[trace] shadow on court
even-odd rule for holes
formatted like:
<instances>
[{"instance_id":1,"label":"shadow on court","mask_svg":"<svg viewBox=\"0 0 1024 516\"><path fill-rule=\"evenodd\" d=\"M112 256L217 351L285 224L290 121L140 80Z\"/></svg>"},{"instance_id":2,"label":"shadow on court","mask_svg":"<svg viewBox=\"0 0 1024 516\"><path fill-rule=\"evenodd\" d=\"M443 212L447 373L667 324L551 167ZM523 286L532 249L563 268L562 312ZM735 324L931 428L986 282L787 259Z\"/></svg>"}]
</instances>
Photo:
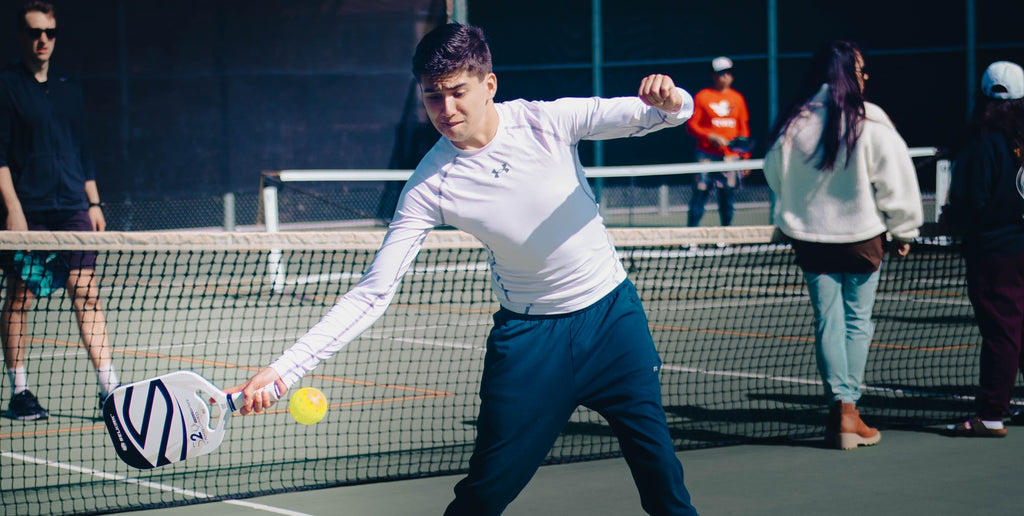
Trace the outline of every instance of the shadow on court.
<instances>
[{"instance_id":1,"label":"shadow on court","mask_svg":"<svg viewBox=\"0 0 1024 516\"><path fill-rule=\"evenodd\" d=\"M812 515L855 516L984 514L1001 516L1022 514L1018 487L1024 475L1024 427L1015 425L1006 439L958 439L940 435L938 426L915 430L885 430L878 446L849 451L825 449L819 438L814 438L692 450L677 453L684 466L693 501L703 515ZM257 507L226 502L135 513L142 515L207 514L216 511L219 516L270 514L267 510L284 510L296 514L326 515L345 514L384 516L441 515L459 476L445 476L276 495L245 500ZM509 506L505 516L550 515L626 515L643 514L625 461L618 458L542 467L518 499Z\"/></svg>"}]
</instances>

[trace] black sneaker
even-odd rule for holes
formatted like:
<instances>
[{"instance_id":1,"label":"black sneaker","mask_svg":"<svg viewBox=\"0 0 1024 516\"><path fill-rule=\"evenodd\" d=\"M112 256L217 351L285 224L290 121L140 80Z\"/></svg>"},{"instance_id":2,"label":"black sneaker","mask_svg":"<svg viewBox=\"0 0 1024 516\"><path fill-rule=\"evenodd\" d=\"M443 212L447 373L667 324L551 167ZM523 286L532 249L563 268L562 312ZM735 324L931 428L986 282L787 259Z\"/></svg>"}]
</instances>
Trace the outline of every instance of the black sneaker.
<instances>
[{"instance_id":1,"label":"black sneaker","mask_svg":"<svg viewBox=\"0 0 1024 516\"><path fill-rule=\"evenodd\" d=\"M8 418L19 420L28 420L47 419L49 415L41 406L36 398L29 390L25 390L14 395L11 400L7 414Z\"/></svg>"}]
</instances>

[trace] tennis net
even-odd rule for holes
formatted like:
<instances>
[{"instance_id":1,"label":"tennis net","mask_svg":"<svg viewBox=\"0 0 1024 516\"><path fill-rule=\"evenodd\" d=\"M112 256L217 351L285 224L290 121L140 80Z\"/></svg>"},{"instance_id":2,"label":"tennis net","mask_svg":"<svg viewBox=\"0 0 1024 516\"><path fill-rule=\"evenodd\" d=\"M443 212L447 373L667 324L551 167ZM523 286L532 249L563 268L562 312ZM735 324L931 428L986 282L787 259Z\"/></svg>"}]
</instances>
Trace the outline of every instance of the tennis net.
<instances>
[{"instance_id":1,"label":"tennis net","mask_svg":"<svg viewBox=\"0 0 1024 516\"><path fill-rule=\"evenodd\" d=\"M38 300L29 313L28 368L30 387L50 413L48 420L29 422L0 419L0 486L4 514L84 514L169 506L295 490L465 471L472 449L485 338L497 305L490 288L486 254L476 241L459 231L433 231L385 316L356 341L299 382L324 391L332 407L324 421L308 427L292 421L283 401L267 414L233 420L224 447L211 454L155 470L137 471L118 461L97 409L96 376L82 347L71 304L62 290ZM772 227L612 229L621 257L644 302L661 358L664 403L675 444L680 449L820 435L826 411L813 357L812 313L802 278L788 245L777 240ZM242 383L310 328L367 268L384 233L371 231L280 233L8 233L0 250L99 250L97 273L118 375L126 383L181 369L193 369L223 387ZM884 428L921 426L970 414L980 341L963 285L963 265L955 249L938 240L916 244L909 258L885 262L874 314L876 328L860 410L871 423ZM551 463L618 455L615 435L598 415L582 408L575 413L547 459ZM6 381L0 390L5 408L12 392Z\"/></svg>"}]
</instances>

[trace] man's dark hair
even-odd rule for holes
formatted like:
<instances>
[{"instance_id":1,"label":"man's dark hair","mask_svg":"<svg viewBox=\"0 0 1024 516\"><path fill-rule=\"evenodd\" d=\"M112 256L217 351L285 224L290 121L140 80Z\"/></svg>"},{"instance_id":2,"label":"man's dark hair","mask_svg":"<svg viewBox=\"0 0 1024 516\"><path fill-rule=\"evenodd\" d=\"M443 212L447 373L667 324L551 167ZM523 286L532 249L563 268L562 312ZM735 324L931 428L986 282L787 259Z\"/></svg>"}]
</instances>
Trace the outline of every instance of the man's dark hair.
<instances>
[{"instance_id":1,"label":"man's dark hair","mask_svg":"<svg viewBox=\"0 0 1024 516\"><path fill-rule=\"evenodd\" d=\"M32 1L23 5L18 11L15 20L15 27L17 31L24 30L28 28L25 17L26 17L27 13L35 11L47 14L56 20L56 10L53 4L41 1Z\"/></svg>"},{"instance_id":2,"label":"man's dark hair","mask_svg":"<svg viewBox=\"0 0 1024 516\"><path fill-rule=\"evenodd\" d=\"M447 77L465 71L477 76L482 77L492 72L491 54L483 30L475 26L450 23L436 28L423 37L417 46L412 62L413 75L419 80L424 78L435 79Z\"/></svg>"}]
</instances>

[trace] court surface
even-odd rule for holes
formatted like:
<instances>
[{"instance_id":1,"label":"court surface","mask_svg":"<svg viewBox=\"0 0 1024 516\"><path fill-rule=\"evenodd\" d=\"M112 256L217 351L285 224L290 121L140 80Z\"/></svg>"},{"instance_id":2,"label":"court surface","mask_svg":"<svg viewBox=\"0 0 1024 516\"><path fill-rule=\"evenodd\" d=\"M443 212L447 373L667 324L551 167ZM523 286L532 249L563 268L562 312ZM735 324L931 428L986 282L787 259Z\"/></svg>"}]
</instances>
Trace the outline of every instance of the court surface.
<instances>
[{"instance_id":1,"label":"court surface","mask_svg":"<svg viewBox=\"0 0 1024 516\"><path fill-rule=\"evenodd\" d=\"M985 514L990 515L1018 515L1024 513L1019 484L1024 475L1024 427L1017 426L1003 439L959 439L939 435L937 426L916 431L885 430L880 445L851 451L824 449L819 439L692 450L679 453L694 503L702 515L809 515L856 516ZM283 494L244 500L260 507L224 502L133 513L163 516L216 513L220 516L275 514L407 516L441 514L451 498L451 491L459 476L438 477ZM507 508L506 516L547 515L643 515L626 465L621 458L542 467L521 495Z\"/></svg>"},{"instance_id":2,"label":"court surface","mask_svg":"<svg viewBox=\"0 0 1024 516\"><path fill-rule=\"evenodd\" d=\"M331 422L306 429L290 424L280 408L267 420L239 420L234 436L244 443L274 443L263 467L245 469L253 453L230 454L228 447L201 460L203 467L160 470L158 489L135 491L105 473L125 471L110 452L102 425L93 420L95 398L77 393L88 372L73 346L37 347L30 363L46 372L68 370L72 382L55 385L52 400L71 399L46 422L30 426L35 438L20 440L5 476L40 484L3 492L5 503L20 496L56 501L43 495L47 482L65 481L67 465L40 461L63 448L72 450L71 461L93 467L78 486L146 504L163 492L190 488L219 497L231 485L267 490L277 476L311 477L304 485L334 484L320 475L330 469L362 471L347 482L406 475L407 460L428 452L435 437L448 445L436 458L447 462L430 471L451 471L463 468L474 432L472 423L481 340L491 309L454 310L442 325L434 321L430 303L454 304L443 295L397 303L383 321L345 351L345 359L326 362L312 378L336 405ZM823 449L820 440L777 440L767 444L704 448L680 452L695 504L705 514L960 514L974 509L986 514L1019 514L1002 499L1020 479L1024 426L1002 440L956 440L937 435L934 429L908 430L901 412L886 413L879 404L864 403L865 418L886 428L881 446L850 452ZM820 430L821 407L807 337L769 338L788 327L808 332L806 300L795 294L756 301L752 293L786 291L785 284L745 284L739 289L728 283L711 297L707 288L693 295L654 296L644 304L652 314L655 334L680 333L660 351L666 361L662 382L671 386L693 376L700 393L755 393L717 411L693 409L701 400L684 388L681 400L665 404L671 419L687 419L678 437L698 448L731 441L748 430L745 418L735 422L732 413L752 414L757 422L772 424L767 435L805 435ZM279 343L291 341L311 326L323 311L309 302L328 295L318 290L285 298L252 294L252 286L227 286L192 275L187 285L156 283L142 296L116 296L127 304L123 311L111 310L110 318L129 340L144 327L162 328L158 341L117 346L136 378L158 369L189 367L211 372L221 384L244 377L277 355ZM875 341L885 344L871 353L873 363L918 369L929 389L937 378L960 377L973 386L976 362L971 353L955 353L964 363L936 359L948 350L935 344L973 326L965 317L950 317L966 307L966 300L950 298L933 283L916 285L916 274L904 274L911 282L889 280L875 315L880 324ZM459 476L437 477L316 490L155 511L236 514L441 514ZM622 458L544 467L506 514L641 514L639 502ZM606 454L618 449L611 435L601 429L575 420L567 441L587 436L597 447L587 454ZM445 281L426 281L434 268L419 269L406 280L411 285L460 285L471 277L488 278L476 268L458 267ZM637 285L664 287L687 282L628 259ZM947 416L968 416L970 401L959 398L915 408ZM912 384L877 375L870 379L875 397L906 391ZM728 306L727 318L710 320L708 331L680 322L680 313L699 318L700 310L722 311ZM677 251L686 258L740 255L745 246ZM757 263L729 262L730 282L748 268L759 281L772 277ZM789 356L793 363L767 376L749 372ZM219 292L226 295L179 301L178 290ZM706 346L709 360L692 368L686 361L703 355L675 349ZM758 410L766 400L787 405L786 412ZM448 425L438 431L426 423L436 411ZM766 329L753 330L754 314L769 314ZM910 324L920 328L907 335L890 334L890 329ZM4 419L0 436L24 430ZM51 342L73 341L60 326L50 326L58 334ZM45 513L70 512L71 506L44 505ZM702 270L698 263L675 267L680 274ZM434 404L458 407L458 414L430 409ZM419 333L433 328L448 331L436 339ZM486 286L469 290L494 303ZM391 452L397 460L385 463L376 459ZM467 304L481 300L474 296L456 298ZM75 513L103 506L85 503Z\"/></svg>"}]
</instances>

